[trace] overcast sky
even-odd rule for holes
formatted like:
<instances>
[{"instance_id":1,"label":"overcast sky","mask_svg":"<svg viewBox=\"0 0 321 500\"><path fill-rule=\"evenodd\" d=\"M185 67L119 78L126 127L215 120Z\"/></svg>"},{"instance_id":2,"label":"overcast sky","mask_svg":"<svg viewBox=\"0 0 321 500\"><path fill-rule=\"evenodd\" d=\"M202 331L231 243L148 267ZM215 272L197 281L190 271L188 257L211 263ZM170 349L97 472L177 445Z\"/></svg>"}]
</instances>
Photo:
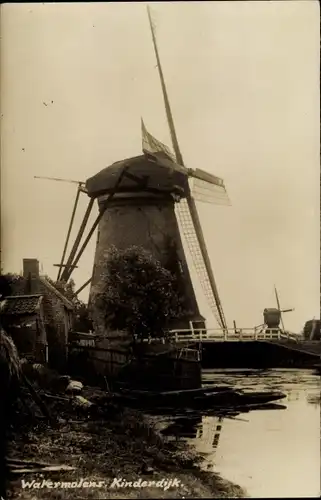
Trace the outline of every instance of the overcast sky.
<instances>
[{"instance_id":1,"label":"overcast sky","mask_svg":"<svg viewBox=\"0 0 321 500\"><path fill-rule=\"evenodd\" d=\"M225 313L229 325L235 319L239 326L249 327L262 323L263 308L275 306L274 283L278 287L282 308L295 307L295 311L284 316L286 328L300 331L305 321L320 314L319 285L319 4L312 1L295 1L154 3L152 7L160 52L182 153L188 167L199 167L224 178L232 204L228 207L197 204ZM23 257L37 257L44 272L55 278L58 269L52 266L60 261L76 188L73 184L33 179L37 175L84 180L115 161L141 153L140 119L142 115L149 131L164 143L171 145L148 23L145 3L8 4L1 6L1 134L2 260L5 271L21 272ZM95 239L84 255L74 276L79 286L91 276ZM215 326L203 298L200 294L200 309L207 315L210 326ZM87 202L84 194L78 218L79 223ZM87 299L88 288L81 297Z\"/></svg>"}]
</instances>

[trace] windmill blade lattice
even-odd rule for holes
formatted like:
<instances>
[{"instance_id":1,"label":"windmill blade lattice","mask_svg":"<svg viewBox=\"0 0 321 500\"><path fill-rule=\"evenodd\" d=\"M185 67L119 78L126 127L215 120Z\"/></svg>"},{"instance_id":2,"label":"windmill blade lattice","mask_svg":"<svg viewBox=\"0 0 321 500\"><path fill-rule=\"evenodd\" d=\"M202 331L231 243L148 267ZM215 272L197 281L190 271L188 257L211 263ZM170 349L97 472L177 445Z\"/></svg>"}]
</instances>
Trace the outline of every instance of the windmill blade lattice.
<instances>
[{"instance_id":1,"label":"windmill blade lattice","mask_svg":"<svg viewBox=\"0 0 321 500\"><path fill-rule=\"evenodd\" d=\"M224 186L215 185L203 180L196 178L192 178L192 186L191 190L194 200L217 205L224 205L230 206L231 204L225 188Z\"/></svg>"},{"instance_id":2,"label":"windmill blade lattice","mask_svg":"<svg viewBox=\"0 0 321 500\"><path fill-rule=\"evenodd\" d=\"M223 329L224 327L221 322L217 305L212 290L208 275L202 254L193 222L191 216L187 201L186 199L182 199L176 206L176 214L193 261L194 266L201 284L204 294L214 316L220 327Z\"/></svg>"}]
</instances>

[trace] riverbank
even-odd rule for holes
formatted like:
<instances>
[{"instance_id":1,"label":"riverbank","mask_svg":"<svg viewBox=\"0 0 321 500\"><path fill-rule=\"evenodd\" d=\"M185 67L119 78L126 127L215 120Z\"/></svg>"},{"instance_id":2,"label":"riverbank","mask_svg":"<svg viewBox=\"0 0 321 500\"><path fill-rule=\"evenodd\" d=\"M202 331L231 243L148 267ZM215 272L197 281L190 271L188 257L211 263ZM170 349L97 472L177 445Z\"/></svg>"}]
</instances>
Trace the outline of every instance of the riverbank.
<instances>
[{"instance_id":1,"label":"riverbank","mask_svg":"<svg viewBox=\"0 0 321 500\"><path fill-rule=\"evenodd\" d=\"M32 472L11 478L9 489L14 498L25 500L35 500L45 498L52 500L61 500L69 498L95 498L100 499L137 498L239 498L246 495L240 487L222 479L218 474L201 470L199 464L201 459L182 442L169 442L156 431L144 415L137 411L121 409L109 403L102 408L98 405L100 411L89 415L79 408L67 410L64 402L54 401L49 407L50 412L61 415L55 427L42 423L36 425L24 424L14 433L9 452L11 458L22 458L31 462L42 462L54 465L65 465L76 469L63 472ZM55 486L56 481L71 484ZM48 488L48 480L53 483Z\"/></svg>"}]
</instances>

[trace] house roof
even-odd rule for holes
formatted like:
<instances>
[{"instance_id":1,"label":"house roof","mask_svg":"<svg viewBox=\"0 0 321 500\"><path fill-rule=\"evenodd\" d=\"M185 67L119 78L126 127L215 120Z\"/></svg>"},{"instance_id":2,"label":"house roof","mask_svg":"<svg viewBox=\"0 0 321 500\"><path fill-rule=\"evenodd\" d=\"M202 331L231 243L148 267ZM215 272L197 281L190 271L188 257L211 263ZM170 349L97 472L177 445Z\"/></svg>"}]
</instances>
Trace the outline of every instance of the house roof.
<instances>
[{"instance_id":1,"label":"house roof","mask_svg":"<svg viewBox=\"0 0 321 500\"><path fill-rule=\"evenodd\" d=\"M63 303L65 307L69 310L73 310L74 306L71 301L68 300L60 291L43 276L39 278L41 282L47 289L49 291L55 294Z\"/></svg>"},{"instance_id":2,"label":"house roof","mask_svg":"<svg viewBox=\"0 0 321 500\"><path fill-rule=\"evenodd\" d=\"M1 301L0 306L0 311L2 315L29 315L36 314L37 310L39 309L42 298L42 295L17 295L15 296L10 296L6 297Z\"/></svg>"}]
</instances>

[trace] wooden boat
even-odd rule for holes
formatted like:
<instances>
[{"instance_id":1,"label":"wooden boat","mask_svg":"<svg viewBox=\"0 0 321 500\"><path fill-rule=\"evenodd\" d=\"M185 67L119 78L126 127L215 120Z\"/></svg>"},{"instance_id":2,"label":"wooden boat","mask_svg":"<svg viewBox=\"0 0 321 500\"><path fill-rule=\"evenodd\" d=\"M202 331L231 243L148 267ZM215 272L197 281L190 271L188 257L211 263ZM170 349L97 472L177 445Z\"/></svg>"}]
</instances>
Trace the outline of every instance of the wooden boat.
<instances>
[{"instance_id":1,"label":"wooden boat","mask_svg":"<svg viewBox=\"0 0 321 500\"><path fill-rule=\"evenodd\" d=\"M196 389L194 390L158 392L138 391L125 391L115 395L115 399L120 403L126 406L132 406L145 408L186 408L201 409L242 406L247 405L260 405L283 399L287 396L280 392L249 392L239 391L227 386L220 386L222 387Z\"/></svg>"},{"instance_id":2,"label":"wooden boat","mask_svg":"<svg viewBox=\"0 0 321 500\"><path fill-rule=\"evenodd\" d=\"M236 407L254 405L263 405L274 401L278 401L285 398L287 396L280 392L259 392L227 391L214 393L206 393L202 396L196 397L192 403L193 407L207 408L210 407Z\"/></svg>"},{"instance_id":3,"label":"wooden boat","mask_svg":"<svg viewBox=\"0 0 321 500\"><path fill-rule=\"evenodd\" d=\"M122 369L117 379L117 386L124 385L137 391L145 391L152 395L156 388L161 388L166 391L177 391L199 389L201 386L201 352L199 348L192 348L184 347L170 343L163 344L155 342L150 344L146 343L139 344L135 346L135 356L128 365Z\"/></svg>"},{"instance_id":4,"label":"wooden boat","mask_svg":"<svg viewBox=\"0 0 321 500\"><path fill-rule=\"evenodd\" d=\"M194 408L152 408L144 409L149 415L168 415L172 417L185 417L192 418L201 414L203 416L218 416L225 417L230 416L234 417L242 413L246 413L251 411L262 410L283 410L287 409L287 406L278 402L274 403L254 404L228 406L224 407L224 406L209 408L200 408L202 409Z\"/></svg>"},{"instance_id":5,"label":"wooden boat","mask_svg":"<svg viewBox=\"0 0 321 500\"><path fill-rule=\"evenodd\" d=\"M184 407L189 405L191 401L197 400L197 398L207 398L212 394L227 392L233 392L233 388L226 386L218 386L220 387L208 388L204 388L168 391L151 391L129 390L124 390L116 396L119 401L123 401L124 404L129 403L145 406L162 407L162 406L179 407Z\"/></svg>"}]
</instances>

